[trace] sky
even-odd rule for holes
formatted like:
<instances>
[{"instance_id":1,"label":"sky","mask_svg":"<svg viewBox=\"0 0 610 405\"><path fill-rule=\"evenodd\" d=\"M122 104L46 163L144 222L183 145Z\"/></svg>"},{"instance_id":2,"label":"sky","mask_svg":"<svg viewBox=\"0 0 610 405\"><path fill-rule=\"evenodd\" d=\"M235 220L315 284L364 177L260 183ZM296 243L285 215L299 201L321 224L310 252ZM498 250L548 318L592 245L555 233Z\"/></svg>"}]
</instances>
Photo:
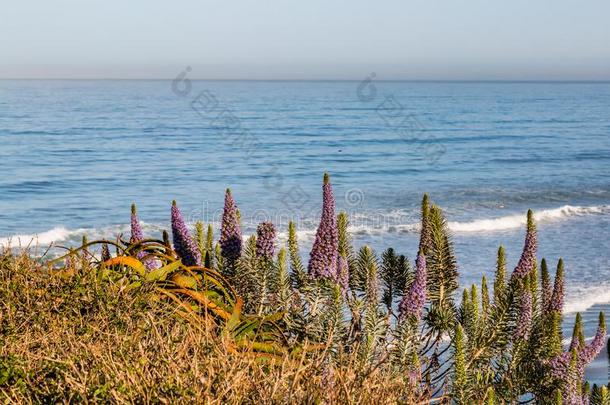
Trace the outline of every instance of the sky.
<instances>
[{"instance_id":1,"label":"sky","mask_svg":"<svg viewBox=\"0 0 610 405\"><path fill-rule=\"evenodd\" d=\"M610 0L528 0L494 1L484 0L447 1L434 0L279 0L273 1L255 0L52 0L6 0L0 13L0 78L172 78L188 66L192 68L191 78L214 79L291 79L314 80L335 79L358 80L373 72L383 80L610 80Z\"/></svg>"}]
</instances>

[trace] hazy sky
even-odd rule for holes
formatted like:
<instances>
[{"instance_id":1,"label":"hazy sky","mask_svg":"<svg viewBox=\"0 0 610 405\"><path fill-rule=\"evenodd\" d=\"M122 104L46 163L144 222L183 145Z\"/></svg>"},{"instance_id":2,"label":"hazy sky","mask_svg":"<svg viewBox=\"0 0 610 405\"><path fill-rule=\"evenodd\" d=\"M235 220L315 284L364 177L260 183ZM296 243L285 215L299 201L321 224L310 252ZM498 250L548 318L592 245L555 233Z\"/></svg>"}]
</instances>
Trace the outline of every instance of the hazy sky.
<instances>
[{"instance_id":1,"label":"hazy sky","mask_svg":"<svg viewBox=\"0 0 610 405\"><path fill-rule=\"evenodd\" d=\"M0 12L0 78L172 78L186 66L192 66L192 78L301 79L359 79L374 71L380 79L610 79L610 0L512 0L508 1L468 0L461 1L409 0L384 1L342 0L211 1L201 0L6 0Z\"/></svg>"}]
</instances>

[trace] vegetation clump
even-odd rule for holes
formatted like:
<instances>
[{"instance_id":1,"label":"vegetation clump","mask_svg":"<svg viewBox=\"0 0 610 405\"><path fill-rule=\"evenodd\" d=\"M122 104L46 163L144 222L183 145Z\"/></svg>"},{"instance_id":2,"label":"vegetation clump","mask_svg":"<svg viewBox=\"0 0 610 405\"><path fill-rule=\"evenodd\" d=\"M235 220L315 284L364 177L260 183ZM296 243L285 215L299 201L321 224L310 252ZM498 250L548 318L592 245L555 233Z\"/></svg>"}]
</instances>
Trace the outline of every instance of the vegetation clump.
<instances>
[{"instance_id":1,"label":"vegetation clump","mask_svg":"<svg viewBox=\"0 0 610 405\"><path fill-rule=\"evenodd\" d=\"M294 222L289 225L287 245L278 247L276 227L270 222L261 223L255 235L243 240L237 203L227 189L219 243L215 244L212 229L198 222L191 236L175 201L171 207L172 240L166 231L159 240L144 237L133 205L131 221L132 236L128 239L87 241L51 262L33 258L26 252L4 251L0 256L0 394L6 402L227 403L423 403L494 404L526 402L576 404L609 404L608 386L590 388L583 378L585 368L605 346L606 324L602 313L596 335L587 343L583 332L581 315L577 316L571 343L564 351L561 328L564 290L563 263L560 259L553 281L545 259L538 263L536 229L532 211L528 212L524 249L515 270L508 276L504 249L499 247L492 293L485 280L464 290L458 301L458 268L444 212L425 195L422 202L421 237L413 268L407 256L389 248L379 256L368 246L354 249L348 230L348 214L336 213L330 178L324 174L322 216L308 265L303 264Z\"/></svg>"}]
</instances>

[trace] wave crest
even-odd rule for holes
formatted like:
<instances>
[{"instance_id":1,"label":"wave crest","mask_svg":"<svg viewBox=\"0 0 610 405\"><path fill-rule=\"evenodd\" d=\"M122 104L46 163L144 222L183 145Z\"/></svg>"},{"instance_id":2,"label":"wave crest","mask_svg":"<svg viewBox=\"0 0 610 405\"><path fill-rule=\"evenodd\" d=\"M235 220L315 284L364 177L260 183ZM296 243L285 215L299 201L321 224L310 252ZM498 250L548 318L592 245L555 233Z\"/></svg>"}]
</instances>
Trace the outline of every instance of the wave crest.
<instances>
[{"instance_id":1,"label":"wave crest","mask_svg":"<svg viewBox=\"0 0 610 405\"><path fill-rule=\"evenodd\" d=\"M8 237L0 238L0 246L9 246L48 245L52 243L67 242L78 242L82 235L88 235L89 239L114 238L120 233L125 233L129 231L128 225L116 225L102 228L85 228L70 230L63 226L56 227L50 230L36 234L16 235ZM377 211L371 216L363 213L354 214L355 225L350 226L350 232L354 235L377 235L401 233L418 233L421 225L417 222L409 223L398 223L400 218L413 220L414 217L395 210L388 211L387 223L379 219L381 214ZM452 221L447 223L453 233L489 233L524 228L526 224L526 215L523 213L494 218L483 218L465 222ZM610 214L610 205L594 206L589 207L565 205L557 208L543 210L533 213L538 223L553 222L581 216ZM313 219L303 220L301 225L307 226L298 226L298 236L306 241L311 239L315 236L317 220ZM142 224L145 230L155 234L165 227L158 224ZM281 240L285 235L281 232L279 236ZM216 230L219 224L214 224Z\"/></svg>"},{"instance_id":2,"label":"wave crest","mask_svg":"<svg viewBox=\"0 0 610 405\"><path fill-rule=\"evenodd\" d=\"M502 217L487 219L479 219L468 222L448 222L449 228L454 232L458 233L481 232L489 232L515 229L525 227L526 223L526 214L516 214ZM610 213L610 206L592 206L588 207L564 205L564 206L553 209L542 210L534 213L535 220L538 222L551 222L577 216L597 215Z\"/></svg>"}]
</instances>

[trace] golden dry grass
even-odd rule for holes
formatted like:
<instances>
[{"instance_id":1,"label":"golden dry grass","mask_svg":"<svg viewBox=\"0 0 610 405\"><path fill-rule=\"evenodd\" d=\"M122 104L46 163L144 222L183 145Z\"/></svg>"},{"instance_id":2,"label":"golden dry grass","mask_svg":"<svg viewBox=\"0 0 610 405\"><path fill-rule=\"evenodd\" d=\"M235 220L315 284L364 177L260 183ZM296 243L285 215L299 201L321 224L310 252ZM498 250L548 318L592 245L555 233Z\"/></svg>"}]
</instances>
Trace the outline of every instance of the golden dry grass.
<instances>
[{"instance_id":1,"label":"golden dry grass","mask_svg":"<svg viewBox=\"0 0 610 405\"><path fill-rule=\"evenodd\" d=\"M176 304L159 298L152 289L142 288L127 292L121 285L98 281L92 271L86 269L68 273L56 274L24 253L16 255L6 252L0 256L0 401L10 403L211 403L305 403L406 403L404 380L386 372L384 364L363 369L354 356L347 356L334 363L340 366L324 366L325 353L282 358L273 363L263 361L252 354L235 352L203 324L196 324L178 316Z\"/></svg>"}]
</instances>

